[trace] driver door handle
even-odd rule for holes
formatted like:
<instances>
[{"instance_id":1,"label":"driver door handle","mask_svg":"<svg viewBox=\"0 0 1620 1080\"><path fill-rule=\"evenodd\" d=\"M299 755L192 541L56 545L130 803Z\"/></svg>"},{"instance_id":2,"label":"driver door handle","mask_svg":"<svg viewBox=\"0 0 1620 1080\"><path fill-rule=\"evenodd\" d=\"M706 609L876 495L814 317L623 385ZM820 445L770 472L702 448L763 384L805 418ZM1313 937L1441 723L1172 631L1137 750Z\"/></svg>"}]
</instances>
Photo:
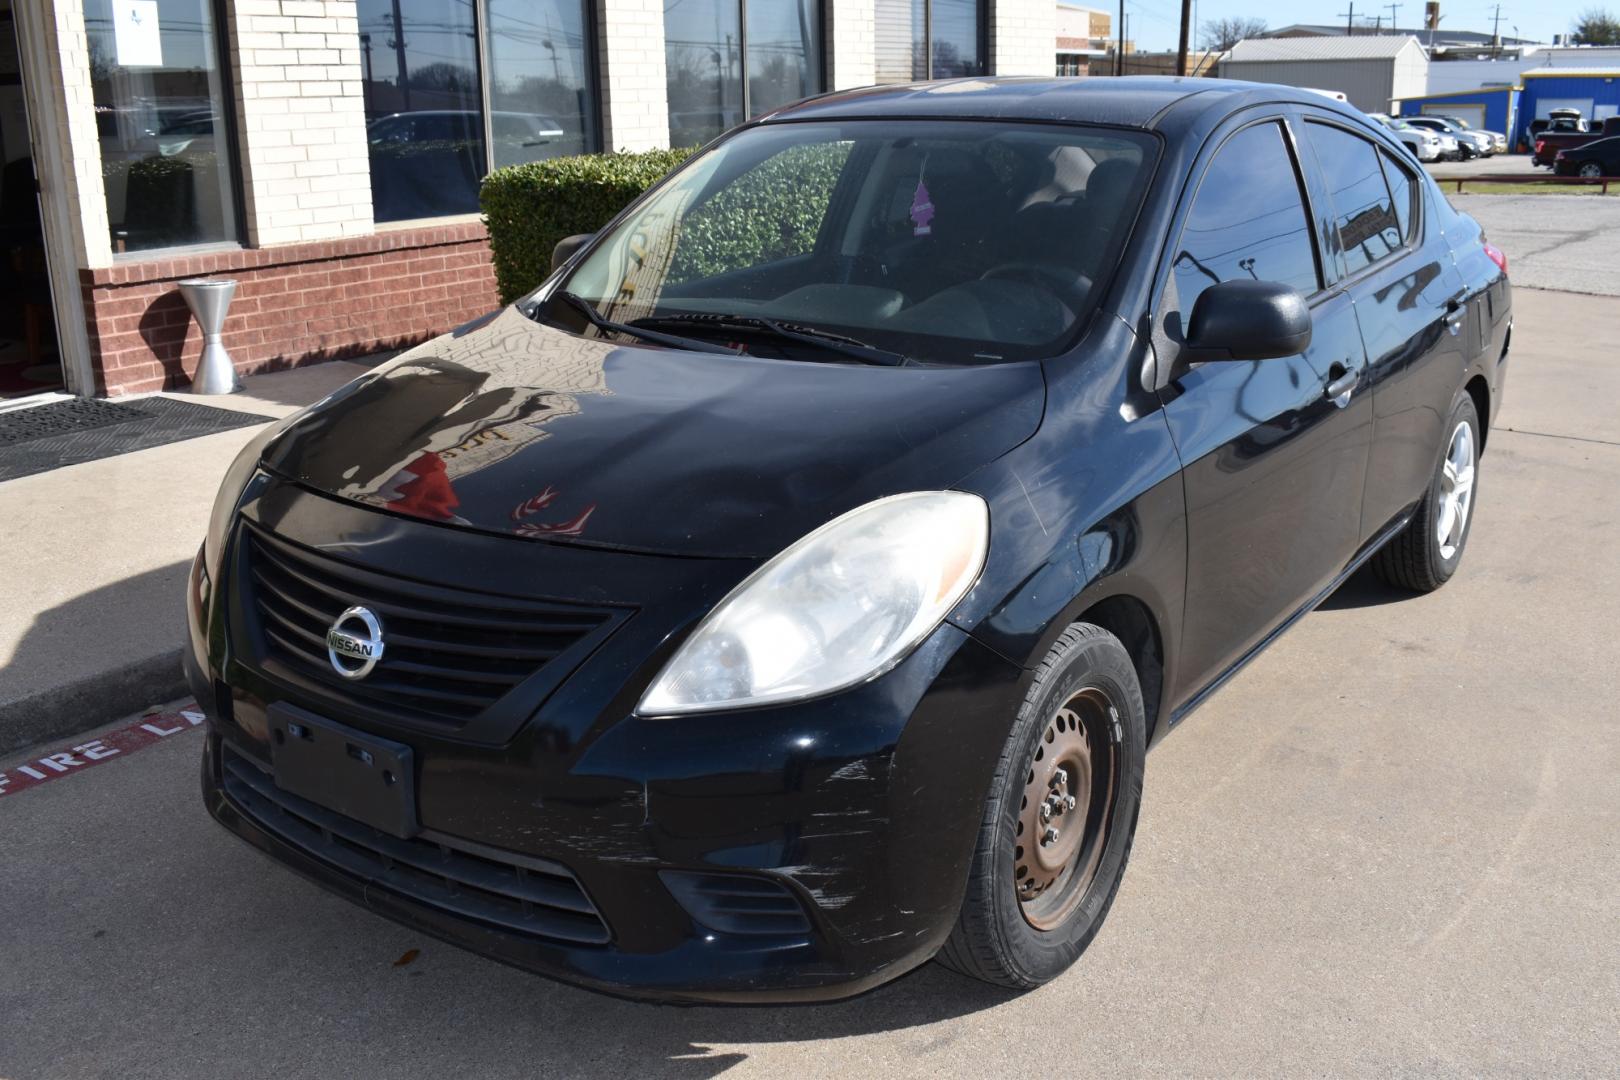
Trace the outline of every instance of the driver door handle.
<instances>
[{"instance_id":1,"label":"driver door handle","mask_svg":"<svg viewBox=\"0 0 1620 1080\"><path fill-rule=\"evenodd\" d=\"M1336 364L1333 369L1343 372L1326 385L1325 396L1329 399L1337 399L1348 396L1355 388L1359 380L1359 371L1353 369L1345 371L1344 366Z\"/></svg>"}]
</instances>

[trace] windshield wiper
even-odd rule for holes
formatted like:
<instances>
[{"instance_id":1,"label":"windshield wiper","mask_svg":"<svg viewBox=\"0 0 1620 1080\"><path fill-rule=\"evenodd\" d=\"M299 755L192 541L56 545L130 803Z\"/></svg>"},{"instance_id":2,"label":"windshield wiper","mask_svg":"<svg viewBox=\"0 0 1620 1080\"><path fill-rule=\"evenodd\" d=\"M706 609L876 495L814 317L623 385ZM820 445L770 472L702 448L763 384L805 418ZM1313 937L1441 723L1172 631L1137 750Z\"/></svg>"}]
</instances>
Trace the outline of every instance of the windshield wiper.
<instances>
[{"instance_id":1,"label":"windshield wiper","mask_svg":"<svg viewBox=\"0 0 1620 1080\"><path fill-rule=\"evenodd\" d=\"M645 317L634 320L634 326L663 325L710 327L722 330L749 332L810 345L853 358L864 363L883 366L900 366L908 363L905 355L871 345L851 337L814 327L757 316L714 314L682 314Z\"/></svg>"},{"instance_id":2,"label":"windshield wiper","mask_svg":"<svg viewBox=\"0 0 1620 1080\"><path fill-rule=\"evenodd\" d=\"M560 299L583 315L590 324L599 330L618 333L643 340L681 349L735 355L741 353L740 349L688 337L661 332L611 320L602 315L589 301L569 291L561 290L551 295L553 299Z\"/></svg>"}]
</instances>

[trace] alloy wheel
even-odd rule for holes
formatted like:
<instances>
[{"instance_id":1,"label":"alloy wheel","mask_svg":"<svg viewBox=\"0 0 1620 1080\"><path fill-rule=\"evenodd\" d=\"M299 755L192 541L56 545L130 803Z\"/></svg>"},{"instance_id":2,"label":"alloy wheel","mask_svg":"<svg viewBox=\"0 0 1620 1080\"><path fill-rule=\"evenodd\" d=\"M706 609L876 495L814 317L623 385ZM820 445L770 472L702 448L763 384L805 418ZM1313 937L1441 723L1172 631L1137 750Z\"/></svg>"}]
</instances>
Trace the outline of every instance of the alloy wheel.
<instances>
[{"instance_id":1,"label":"alloy wheel","mask_svg":"<svg viewBox=\"0 0 1620 1080\"><path fill-rule=\"evenodd\" d=\"M1588 162L1581 165L1579 175L1586 178L1597 178L1602 176L1602 169L1596 162Z\"/></svg>"},{"instance_id":2,"label":"alloy wheel","mask_svg":"<svg viewBox=\"0 0 1620 1080\"><path fill-rule=\"evenodd\" d=\"M1103 690L1094 686L1078 691L1053 712L1026 766L1026 780L1016 828L1012 884L1025 920L1038 930L1054 930L1063 925L1096 880L1119 788L1118 710Z\"/></svg>"},{"instance_id":3,"label":"alloy wheel","mask_svg":"<svg viewBox=\"0 0 1620 1080\"><path fill-rule=\"evenodd\" d=\"M1471 425L1465 421L1458 424L1450 440L1442 469L1439 512L1437 516L1436 532L1442 558L1448 560L1454 557L1463 540L1471 507L1476 465L1475 439Z\"/></svg>"}]
</instances>

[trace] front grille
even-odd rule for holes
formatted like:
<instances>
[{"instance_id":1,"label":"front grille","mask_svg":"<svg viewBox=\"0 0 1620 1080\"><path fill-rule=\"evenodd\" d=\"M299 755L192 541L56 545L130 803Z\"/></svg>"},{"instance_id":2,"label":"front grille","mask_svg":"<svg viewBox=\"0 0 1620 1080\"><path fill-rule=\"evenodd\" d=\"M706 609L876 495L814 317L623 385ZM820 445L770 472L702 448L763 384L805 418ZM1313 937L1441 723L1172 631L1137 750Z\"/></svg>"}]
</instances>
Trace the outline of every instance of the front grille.
<instances>
[{"instance_id":1,"label":"front grille","mask_svg":"<svg viewBox=\"0 0 1620 1080\"><path fill-rule=\"evenodd\" d=\"M246 566L244 581L257 622L265 658L280 664L285 672L347 699L360 697L366 706L458 728L608 622L612 613L586 607L487 595L427 585L367 570L302 548L244 523L239 547ZM327 655L326 632L346 609L359 605L372 610L383 622L385 646L382 658L364 680L347 680L334 670Z\"/></svg>"},{"instance_id":2,"label":"front grille","mask_svg":"<svg viewBox=\"0 0 1620 1080\"><path fill-rule=\"evenodd\" d=\"M222 784L225 795L240 813L283 841L348 874L427 905L515 932L581 945L601 945L611 940L607 927L573 875L563 866L542 859L514 856L520 863L500 861L501 854L485 848L482 855L446 842L396 838L279 789L262 769L235 753L222 748Z\"/></svg>"}]
</instances>

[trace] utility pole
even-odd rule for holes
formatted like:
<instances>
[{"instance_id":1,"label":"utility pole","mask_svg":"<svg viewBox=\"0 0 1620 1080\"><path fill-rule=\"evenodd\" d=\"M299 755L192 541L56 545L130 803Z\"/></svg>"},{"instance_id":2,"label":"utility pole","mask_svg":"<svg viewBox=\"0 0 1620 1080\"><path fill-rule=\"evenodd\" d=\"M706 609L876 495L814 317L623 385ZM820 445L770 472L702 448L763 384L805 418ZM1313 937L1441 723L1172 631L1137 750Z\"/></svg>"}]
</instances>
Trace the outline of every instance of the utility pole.
<instances>
[{"instance_id":1,"label":"utility pole","mask_svg":"<svg viewBox=\"0 0 1620 1080\"><path fill-rule=\"evenodd\" d=\"M1125 12L1125 0L1120 0L1118 18L1116 56L1116 75L1123 76L1124 72Z\"/></svg>"},{"instance_id":2,"label":"utility pole","mask_svg":"<svg viewBox=\"0 0 1620 1080\"><path fill-rule=\"evenodd\" d=\"M1354 30L1354 19L1355 9L1353 0L1349 4L1349 9L1347 13L1339 13L1347 19L1347 36L1353 36Z\"/></svg>"},{"instance_id":3,"label":"utility pole","mask_svg":"<svg viewBox=\"0 0 1620 1080\"><path fill-rule=\"evenodd\" d=\"M1405 5L1401 3L1391 3L1382 5L1391 11L1391 31L1395 33L1398 29L1397 14L1398 9Z\"/></svg>"},{"instance_id":4,"label":"utility pole","mask_svg":"<svg viewBox=\"0 0 1620 1080\"><path fill-rule=\"evenodd\" d=\"M1180 30L1176 72L1178 76L1185 77L1188 73L1188 58L1190 25L1192 4L1193 0L1182 0L1181 7Z\"/></svg>"},{"instance_id":5,"label":"utility pole","mask_svg":"<svg viewBox=\"0 0 1620 1080\"><path fill-rule=\"evenodd\" d=\"M1492 33L1493 45L1497 44L1499 26L1501 18L1501 6L1499 3L1495 5L1495 13L1493 19L1493 31Z\"/></svg>"},{"instance_id":6,"label":"utility pole","mask_svg":"<svg viewBox=\"0 0 1620 1080\"><path fill-rule=\"evenodd\" d=\"M1381 14L1375 16L1375 36L1381 35L1382 31L1381 24Z\"/></svg>"}]
</instances>

